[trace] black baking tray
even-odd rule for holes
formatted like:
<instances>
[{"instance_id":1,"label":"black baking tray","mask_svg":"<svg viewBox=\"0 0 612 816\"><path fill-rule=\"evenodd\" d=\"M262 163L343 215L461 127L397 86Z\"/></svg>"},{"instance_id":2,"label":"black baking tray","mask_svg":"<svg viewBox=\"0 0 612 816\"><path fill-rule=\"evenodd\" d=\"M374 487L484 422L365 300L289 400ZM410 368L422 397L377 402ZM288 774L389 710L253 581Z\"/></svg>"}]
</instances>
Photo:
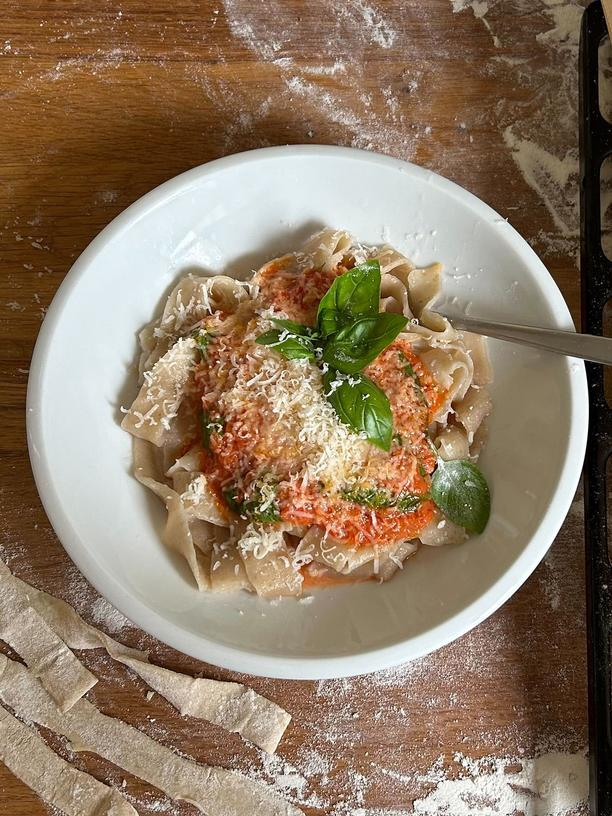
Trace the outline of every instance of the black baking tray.
<instances>
[{"instance_id":1,"label":"black baking tray","mask_svg":"<svg viewBox=\"0 0 612 816\"><path fill-rule=\"evenodd\" d=\"M588 674L589 703L590 809L592 816L612 816L611 651L612 572L608 547L606 468L612 448L612 412L605 397L603 366L586 363L589 390L590 420L584 475ZM605 159L612 154L612 125L603 118L599 105L599 48L607 32L602 6L598 0L587 7L583 15L580 45L580 180L582 332L602 335L604 327L604 309L612 294L612 265L603 252L601 239L600 170Z\"/></svg>"}]
</instances>

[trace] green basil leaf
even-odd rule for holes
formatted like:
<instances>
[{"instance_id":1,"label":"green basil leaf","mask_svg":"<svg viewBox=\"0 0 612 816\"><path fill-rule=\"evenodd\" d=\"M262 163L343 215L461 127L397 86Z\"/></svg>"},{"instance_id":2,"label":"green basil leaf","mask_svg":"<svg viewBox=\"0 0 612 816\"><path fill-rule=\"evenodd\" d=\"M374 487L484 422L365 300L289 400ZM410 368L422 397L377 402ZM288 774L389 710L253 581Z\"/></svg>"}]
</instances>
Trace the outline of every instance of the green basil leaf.
<instances>
[{"instance_id":1,"label":"green basil leaf","mask_svg":"<svg viewBox=\"0 0 612 816\"><path fill-rule=\"evenodd\" d=\"M376 358L381 351L389 345L406 326L408 319L402 315L383 312L370 317L362 318L338 331L333 337L329 338L323 352L323 360L333 367L346 374L354 374L361 370Z\"/></svg>"},{"instance_id":2,"label":"green basil leaf","mask_svg":"<svg viewBox=\"0 0 612 816\"><path fill-rule=\"evenodd\" d=\"M431 498L452 522L473 533L482 533L486 526L490 515L490 493L486 479L478 467L467 460L439 461L431 483Z\"/></svg>"},{"instance_id":3,"label":"green basil leaf","mask_svg":"<svg viewBox=\"0 0 612 816\"><path fill-rule=\"evenodd\" d=\"M310 339L292 334L288 333L287 328L281 331L275 330L271 330L257 337L256 343L270 347L279 352L288 359L315 359L314 348Z\"/></svg>"},{"instance_id":4,"label":"green basil leaf","mask_svg":"<svg viewBox=\"0 0 612 816\"><path fill-rule=\"evenodd\" d=\"M270 321L295 335L307 337L313 336L314 330L309 327L288 319L275 318L271 317Z\"/></svg>"},{"instance_id":5,"label":"green basil leaf","mask_svg":"<svg viewBox=\"0 0 612 816\"><path fill-rule=\"evenodd\" d=\"M318 305L317 325L323 337L329 336L347 324L353 322L356 318L376 314L379 310L380 289L381 281L380 265L378 260L369 260L337 277Z\"/></svg>"},{"instance_id":6,"label":"green basil leaf","mask_svg":"<svg viewBox=\"0 0 612 816\"><path fill-rule=\"evenodd\" d=\"M365 376L344 377L335 370L331 369L324 374L324 393L341 421L357 432L364 432L368 440L373 444L386 451L390 451L393 429L392 414L388 398L383 391Z\"/></svg>"}]
</instances>

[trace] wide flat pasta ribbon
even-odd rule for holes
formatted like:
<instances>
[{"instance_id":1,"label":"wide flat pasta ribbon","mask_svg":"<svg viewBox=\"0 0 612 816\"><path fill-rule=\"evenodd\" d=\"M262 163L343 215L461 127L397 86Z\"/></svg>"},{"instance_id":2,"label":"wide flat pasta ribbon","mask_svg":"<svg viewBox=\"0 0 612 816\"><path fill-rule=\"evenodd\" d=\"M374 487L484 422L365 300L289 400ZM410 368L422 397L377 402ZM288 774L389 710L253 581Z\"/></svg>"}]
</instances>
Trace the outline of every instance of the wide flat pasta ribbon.
<instances>
[{"instance_id":1,"label":"wide flat pasta ribbon","mask_svg":"<svg viewBox=\"0 0 612 816\"><path fill-rule=\"evenodd\" d=\"M27 604L31 614L53 638L59 654L68 654L72 659L60 664L63 672L40 674L41 681L62 710L70 708L93 683L83 690L82 669L96 682L96 678L87 671L67 647L86 650L103 647L111 657L127 666L183 714L206 720L240 736L272 754L292 718L284 709L242 684L192 677L149 663L146 653L123 645L86 623L71 606L62 600L34 588L12 575L0 561L0 589L10 586L16 609ZM27 649L22 643L23 651L16 648L37 676L35 665L31 665L26 655ZM57 683L64 683L62 693L58 693ZM0 609L2 609L3 594L0 590Z\"/></svg>"},{"instance_id":2,"label":"wide flat pasta ribbon","mask_svg":"<svg viewBox=\"0 0 612 816\"><path fill-rule=\"evenodd\" d=\"M87 773L73 767L50 748L34 729L22 723L0 705L0 759L12 773L34 791L41 799L69 816L137 816L136 810L113 788L106 785Z\"/></svg>"},{"instance_id":3,"label":"wide flat pasta ribbon","mask_svg":"<svg viewBox=\"0 0 612 816\"><path fill-rule=\"evenodd\" d=\"M172 798L187 801L209 816L298 816L302 811L286 802L262 783L253 781L241 774L217 767L202 765L182 757L121 720L103 714L85 699L79 700L69 711L62 713L38 680L22 665L0 654L0 699L20 716L52 730L70 740L75 750L91 751L158 788Z\"/></svg>"},{"instance_id":4,"label":"wide flat pasta ribbon","mask_svg":"<svg viewBox=\"0 0 612 816\"><path fill-rule=\"evenodd\" d=\"M63 640L32 605L31 596L36 591L16 579L0 560L0 638L10 645L25 661L35 676L37 676L62 711L67 710L97 682L97 678L82 665Z\"/></svg>"}]
</instances>

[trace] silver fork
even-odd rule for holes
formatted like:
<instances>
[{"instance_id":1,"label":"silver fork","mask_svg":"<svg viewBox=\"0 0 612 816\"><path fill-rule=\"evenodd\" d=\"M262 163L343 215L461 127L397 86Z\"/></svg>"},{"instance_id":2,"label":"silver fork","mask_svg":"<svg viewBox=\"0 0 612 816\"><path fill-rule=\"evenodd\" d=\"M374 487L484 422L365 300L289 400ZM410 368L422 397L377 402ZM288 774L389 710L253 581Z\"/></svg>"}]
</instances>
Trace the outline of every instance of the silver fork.
<instances>
[{"instance_id":1,"label":"silver fork","mask_svg":"<svg viewBox=\"0 0 612 816\"><path fill-rule=\"evenodd\" d=\"M551 352L612 366L612 338L603 337L572 332L506 323L488 321L464 316L459 317L443 315L458 329Z\"/></svg>"}]
</instances>

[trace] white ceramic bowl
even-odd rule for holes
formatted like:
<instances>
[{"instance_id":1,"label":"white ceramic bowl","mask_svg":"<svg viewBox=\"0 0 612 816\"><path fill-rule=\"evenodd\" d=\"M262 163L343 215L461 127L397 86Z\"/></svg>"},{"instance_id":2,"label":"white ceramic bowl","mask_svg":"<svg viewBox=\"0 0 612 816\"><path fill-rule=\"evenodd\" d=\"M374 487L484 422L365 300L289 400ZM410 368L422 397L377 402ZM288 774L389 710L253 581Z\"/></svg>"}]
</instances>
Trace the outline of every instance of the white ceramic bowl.
<instances>
[{"instance_id":1,"label":"white ceramic bowl","mask_svg":"<svg viewBox=\"0 0 612 816\"><path fill-rule=\"evenodd\" d=\"M447 300L472 315L572 330L569 312L556 285L529 246L505 220L470 193L427 170L388 157L337 147L301 146L264 149L231 156L191 170L153 190L116 218L80 256L55 296L36 343L28 390L28 443L36 481L45 509L64 547L92 584L133 622L175 648L206 661L242 672L288 678L338 677L381 669L421 656L462 635L493 612L525 581L547 551L566 515L579 479L586 440L588 404L584 366L576 361L491 341L495 376L490 441L480 462L493 490L492 516L485 533L461 546L421 550L391 582L362 584L317 592L309 604L290 599L274 605L243 593L226 597L198 593L183 563L165 550L158 535L166 516L161 504L131 477L131 438L119 428L120 404L128 405L135 393L136 332L159 311L163 296L180 273L199 267L243 276L268 258L298 246L301 240L325 225L345 228L366 243L390 242L420 264L440 259L445 264Z\"/></svg>"}]
</instances>

